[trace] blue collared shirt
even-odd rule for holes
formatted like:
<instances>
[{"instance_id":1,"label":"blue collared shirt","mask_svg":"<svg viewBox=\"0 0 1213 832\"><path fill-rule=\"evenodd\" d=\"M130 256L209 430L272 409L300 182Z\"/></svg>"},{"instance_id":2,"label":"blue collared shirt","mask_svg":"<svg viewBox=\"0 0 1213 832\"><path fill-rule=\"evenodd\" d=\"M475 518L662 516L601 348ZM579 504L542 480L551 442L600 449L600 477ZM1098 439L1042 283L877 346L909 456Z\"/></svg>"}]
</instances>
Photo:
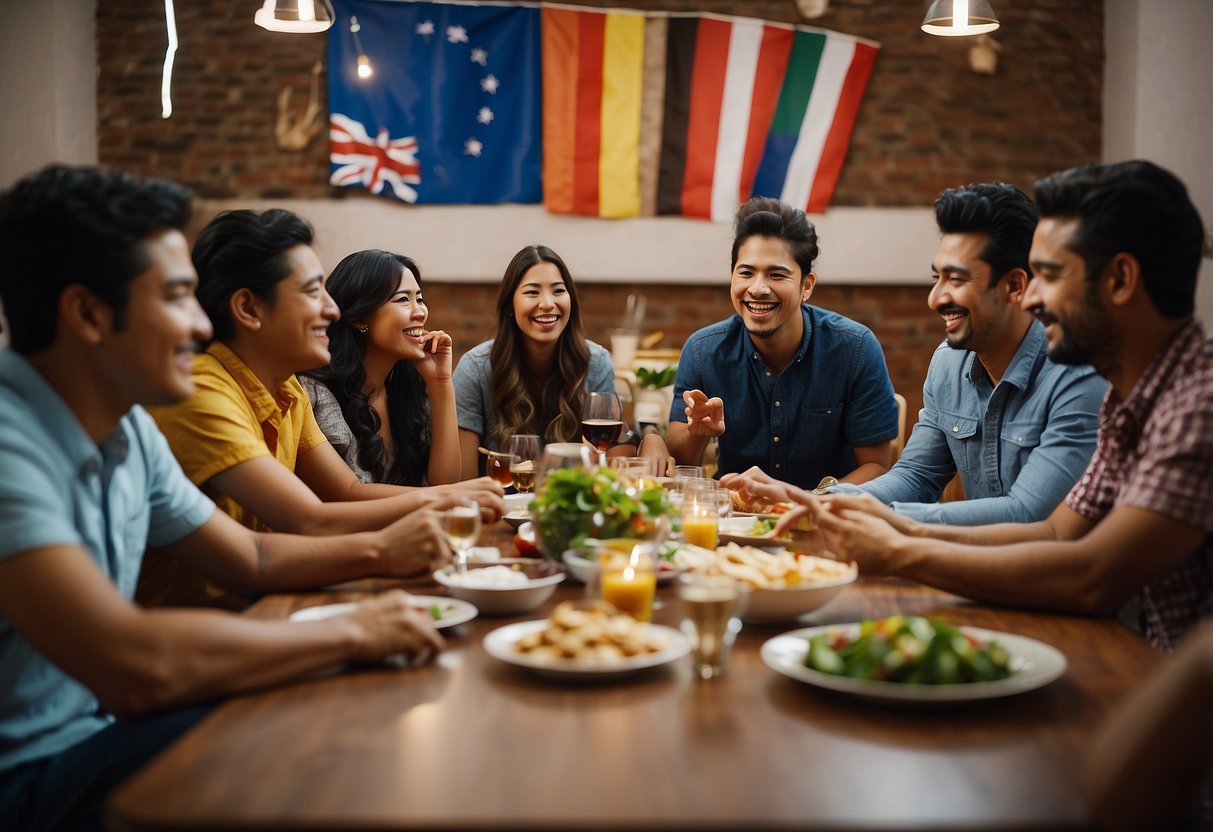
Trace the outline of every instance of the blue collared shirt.
<instances>
[{"instance_id":1,"label":"blue collared shirt","mask_svg":"<svg viewBox=\"0 0 1213 832\"><path fill-rule=\"evenodd\" d=\"M811 489L826 475L842 477L857 467L853 448L883 443L897 436L897 407L882 351L871 330L839 314L805 304L801 306L805 331L798 351L781 373L768 370L738 315L693 333L681 352L669 420L686 422L682 393L695 388L724 400L726 432L718 438L718 473L740 472L754 465L776 478Z\"/></svg>"},{"instance_id":2,"label":"blue collared shirt","mask_svg":"<svg viewBox=\"0 0 1213 832\"><path fill-rule=\"evenodd\" d=\"M1000 382L995 387L975 352L940 345L932 359L924 389L924 408L900 458L889 472L860 486L841 485L831 490L867 492L905 515L921 521L959 525L1038 521L1048 516L1075 483L1090 460L1094 448L1100 406L1108 385L1090 366L1063 366L1047 359L1047 342L1042 325L1033 321ZM948 503L936 502L948 481L959 471L967 499Z\"/></svg>"},{"instance_id":3,"label":"blue collared shirt","mask_svg":"<svg viewBox=\"0 0 1213 832\"><path fill-rule=\"evenodd\" d=\"M132 598L145 547L176 542L205 523L216 508L185 476L149 415L137 406L122 417L116 430L99 445L94 443L60 396L23 357L8 349L0 349L0 528L0 561L34 549L58 545L76 546L86 551L124 597ZM110 724L91 691L37 652L4 617L0 621L0 770L61 752Z\"/></svg>"}]
</instances>

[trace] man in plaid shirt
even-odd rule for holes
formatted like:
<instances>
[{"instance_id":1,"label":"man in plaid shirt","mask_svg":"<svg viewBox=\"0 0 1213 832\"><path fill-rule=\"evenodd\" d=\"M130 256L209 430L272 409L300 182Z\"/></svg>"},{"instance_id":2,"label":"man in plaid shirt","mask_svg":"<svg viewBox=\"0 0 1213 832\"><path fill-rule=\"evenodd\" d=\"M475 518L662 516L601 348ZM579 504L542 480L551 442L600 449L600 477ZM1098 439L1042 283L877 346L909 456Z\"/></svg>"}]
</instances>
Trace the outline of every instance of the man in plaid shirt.
<instances>
[{"instance_id":1,"label":"man in plaid shirt","mask_svg":"<svg viewBox=\"0 0 1213 832\"><path fill-rule=\"evenodd\" d=\"M1192 315L1205 229L1185 187L1173 174L1145 161L1076 168L1045 178L1035 185L1040 217L1029 256L1033 275L1022 302L1045 326L1051 360L1068 364L1092 364L1111 384L1102 408L1096 451L1085 473L1064 501L1043 522L965 527L927 525L899 516L867 495L811 495L754 471L721 479L725 483L771 499L790 499L799 504L780 524L789 528L800 515L811 515L827 533L837 557L856 561L862 573L909 578L985 602L1086 613L1130 610L1153 645L1169 651L1186 630L1213 611L1213 347Z\"/></svg>"}]
</instances>

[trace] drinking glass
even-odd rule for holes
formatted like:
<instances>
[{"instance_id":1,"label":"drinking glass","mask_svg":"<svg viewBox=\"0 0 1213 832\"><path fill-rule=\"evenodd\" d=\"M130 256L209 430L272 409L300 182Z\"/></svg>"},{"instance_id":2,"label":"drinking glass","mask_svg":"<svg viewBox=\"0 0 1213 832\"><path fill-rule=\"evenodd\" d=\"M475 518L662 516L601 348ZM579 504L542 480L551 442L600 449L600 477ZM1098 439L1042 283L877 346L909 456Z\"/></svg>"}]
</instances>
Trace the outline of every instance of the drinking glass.
<instances>
[{"instance_id":1,"label":"drinking glass","mask_svg":"<svg viewBox=\"0 0 1213 832\"><path fill-rule=\"evenodd\" d=\"M462 498L443 512L441 525L443 533L447 541L456 552L460 574L466 574L469 552L479 536L481 519L478 503L473 499Z\"/></svg>"},{"instance_id":2,"label":"drinking glass","mask_svg":"<svg viewBox=\"0 0 1213 832\"><path fill-rule=\"evenodd\" d=\"M512 477L511 470L514 459L512 453L492 451L487 454L486 469L487 475L505 487L512 485Z\"/></svg>"},{"instance_id":3,"label":"drinking glass","mask_svg":"<svg viewBox=\"0 0 1213 832\"><path fill-rule=\"evenodd\" d=\"M601 467L606 464L605 451L621 437L624 425L622 407L618 396L614 393L591 392L587 394L582 410L581 429L582 438L598 451L598 463Z\"/></svg>"},{"instance_id":4,"label":"drinking glass","mask_svg":"<svg viewBox=\"0 0 1213 832\"><path fill-rule=\"evenodd\" d=\"M681 629L691 642L694 671L701 679L715 678L726 674L728 653L741 627L740 615L744 612L747 591L730 577L718 575L705 575L687 572L679 576L678 594L682 610Z\"/></svg>"},{"instance_id":5,"label":"drinking glass","mask_svg":"<svg viewBox=\"0 0 1213 832\"><path fill-rule=\"evenodd\" d=\"M509 448L513 458L510 468L510 473L513 486L520 493L529 493L534 490L538 473L542 447L539 435L518 434L511 437Z\"/></svg>"},{"instance_id":6,"label":"drinking glass","mask_svg":"<svg viewBox=\"0 0 1213 832\"><path fill-rule=\"evenodd\" d=\"M587 468L591 466L591 450L582 443L548 443L543 449L540 471L540 482L549 473L557 469L583 467Z\"/></svg>"},{"instance_id":7,"label":"drinking glass","mask_svg":"<svg viewBox=\"0 0 1213 832\"><path fill-rule=\"evenodd\" d=\"M689 544L715 550L718 543L719 502L715 482L707 480L690 480L682 496L681 512L684 540Z\"/></svg>"}]
</instances>

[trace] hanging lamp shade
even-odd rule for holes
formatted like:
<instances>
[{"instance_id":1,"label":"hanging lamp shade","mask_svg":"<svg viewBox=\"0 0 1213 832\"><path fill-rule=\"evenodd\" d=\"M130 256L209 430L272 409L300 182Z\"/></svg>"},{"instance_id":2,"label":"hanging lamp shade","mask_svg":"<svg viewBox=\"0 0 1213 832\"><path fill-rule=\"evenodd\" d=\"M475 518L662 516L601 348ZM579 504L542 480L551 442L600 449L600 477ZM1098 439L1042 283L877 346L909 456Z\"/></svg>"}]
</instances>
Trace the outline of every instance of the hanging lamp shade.
<instances>
[{"instance_id":1,"label":"hanging lamp shade","mask_svg":"<svg viewBox=\"0 0 1213 832\"><path fill-rule=\"evenodd\" d=\"M254 20L256 24L270 31L297 33L311 33L322 32L331 27L334 21L334 13L329 0L265 0L264 5L255 14Z\"/></svg>"},{"instance_id":2,"label":"hanging lamp shade","mask_svg":"<svg viewBox=\"0 0 1213 832\"><path fill-rule=\"evenodd\" d=\"M969 36L991 32L999 28L1000 24L988 0L935 0L931 4L921 26L922 30L929 34L941 36Z\"/></svg>"}]
</instances>

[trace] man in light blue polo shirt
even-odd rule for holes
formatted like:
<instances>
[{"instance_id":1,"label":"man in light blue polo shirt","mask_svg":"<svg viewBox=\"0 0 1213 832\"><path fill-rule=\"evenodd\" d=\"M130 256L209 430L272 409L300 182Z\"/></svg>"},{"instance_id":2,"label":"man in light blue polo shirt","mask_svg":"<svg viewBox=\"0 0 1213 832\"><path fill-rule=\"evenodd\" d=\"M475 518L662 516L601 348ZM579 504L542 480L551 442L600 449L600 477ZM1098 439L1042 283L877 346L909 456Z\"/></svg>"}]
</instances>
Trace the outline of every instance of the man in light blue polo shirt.
<instances>
[{"instance_id":1,"label":"man in light blue polo shirt","mask_svg":"<svg viewBox=\"0 0 1213 832\"><path fill-rule=\"evenodd\" d=\"M1067 366L1048 360L1044 328L1020 303L1029 279L1028 254L1037 220L1036 208L1022 191L1002 183L979 183L944 191L935 203L935 217L942 236L932 268L933 282L927 304L944 320L945 340L932 359L923 392L924 406L901 457L889 472L860 486L839 485L831 491L867 492L902 514L923 522L963 525L1035 521L1045 519L1082 474L1094 449L1100 405L1108 385L1089 365ZM945 503L938 502L944 487L958 471L967 499Z\"/></svg>"},{"instance_id":2,"label":"man in light blue polo shirt","mask_svg":"<svg viewBox=\"0 0 1213 832\"><path fill-rule=\"evenodd\" d=\"M189 396L196 343L210 336L210 323L193 296L196 280L184 234L190 197L178 186L104 171L50 166L0 195L0 300L8 317L11 348L0 350L0 732L0 827L17 830L100 829L104 798L122 779L191 725L205 711L181 706L283 681L344 661L433 652L442 640L400 592L365 602L345 618L305 625L256 621L217 612L139 608L130 602L146 545L161 547L226 585L260 592L265 561L292 557L306 562L314 585L329 583L337 573L355 576L354 558L384 564L421 544L443 546L436 521L421 534L404 533L410 517L385 532L310 538L254 533L226 517L185 477L141 404L164 404Z\"/></svg>"},{"instance_id":3,"label":"man in light blue polo shirt","mask_svg":"<svg viewBox=\"0 0 1213 832\"><path fill-rule=\"evenodd\" d=\"M803 212L772 198L755 197L739 208L732 252L731 298L736 315L692 334L681 352L670 416L668 447L679 464L698 464L711 438L718 437L718 472L740 472L754 466L779 479L812 489L826 475L858 484L886 472L891 462L891 441L898 433L897 406L881 348L869 329L840 315L806 304L816 283L812 265L818 253L816 231Z\"/></svg>"}]
</instances>

